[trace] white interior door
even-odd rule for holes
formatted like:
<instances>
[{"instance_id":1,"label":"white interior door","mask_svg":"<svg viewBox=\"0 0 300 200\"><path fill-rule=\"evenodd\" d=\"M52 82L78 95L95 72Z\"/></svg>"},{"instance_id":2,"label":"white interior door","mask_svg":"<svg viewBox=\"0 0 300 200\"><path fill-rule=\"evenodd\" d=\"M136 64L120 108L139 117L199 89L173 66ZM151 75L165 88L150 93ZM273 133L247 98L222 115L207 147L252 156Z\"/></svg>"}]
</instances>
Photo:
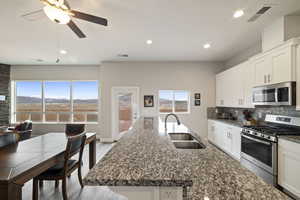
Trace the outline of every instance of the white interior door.
<instances>
[{"instance_id":1,"label":"white interior door","mask_svg":"<svg viewBox=\"0 0 300 200\"><path fill-rule=\"evenodd\" d=\"M139 115L139 88L137 87L113 87L112 90L112 130L113 140L117 140L121 137L123 133L130 129L134 122L138 119Z\"/></svg>"}]
</instances>

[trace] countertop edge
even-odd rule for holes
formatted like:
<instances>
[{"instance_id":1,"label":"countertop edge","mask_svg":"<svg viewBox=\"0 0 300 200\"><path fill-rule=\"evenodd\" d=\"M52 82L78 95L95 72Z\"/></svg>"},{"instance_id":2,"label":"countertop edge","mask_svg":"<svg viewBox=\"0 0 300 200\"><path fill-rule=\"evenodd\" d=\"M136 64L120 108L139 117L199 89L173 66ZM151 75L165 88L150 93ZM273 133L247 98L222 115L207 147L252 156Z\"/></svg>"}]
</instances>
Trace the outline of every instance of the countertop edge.
<instances>
[{"instance_id":1,"label":"countertop edge","mask_svg":"<svg viewBox=\"0 0 300 200\"><path fill-rule=\"evenodd\" d=\"M233 120L219 119L211 118L207 118L207 120L210 120L219 122L224 123L230 125L236 126L237 127L242 128L243 126L241 123L241 122Z\"/></svg>"},{"instance_id":2,"label":"countertop edge","mask_svg":"<svg viewBox=\"0 0 300 200\"><path fill-rule=\"evenodd\" d=\"M286 140L292 142L300 144L300 135L298 136L278 136L280 140L281 139Z\"/></svg>"}]
</instances>

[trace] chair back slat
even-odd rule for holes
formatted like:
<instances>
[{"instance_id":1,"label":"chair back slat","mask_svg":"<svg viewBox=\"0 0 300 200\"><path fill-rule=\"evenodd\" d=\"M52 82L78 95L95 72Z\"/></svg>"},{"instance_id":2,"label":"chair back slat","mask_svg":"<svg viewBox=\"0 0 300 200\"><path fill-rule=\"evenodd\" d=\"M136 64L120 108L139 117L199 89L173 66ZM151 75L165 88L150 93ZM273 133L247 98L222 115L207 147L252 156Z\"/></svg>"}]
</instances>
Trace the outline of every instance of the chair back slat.
<instances>
[{"instance_id":1,"label":"chair back slat","mask_svg":"<svg viewBox=\"0 0 300 200\"><path fill-rule=\"evenodd\" d=\"M75 135L83 133L85 130L85 124L66 124L65 133L68 135Z\"/></svg>"},{"instance_id":2,"label":"chair back slat","mask_svg":"<svg viewBox=\"0 0 300 200\"><path fill-rule=\"evenodd\" d=\"M76 135L72 136L68 136L67 135L68 139L67 145L65 153L65 159L64 166L65 174L68 170L68 160L78 153L79 153L79 157L78 162L81 163L82 161L82 156L86 140L86 135L84 131L83 133Z\"/></svg>"}]
</instances>

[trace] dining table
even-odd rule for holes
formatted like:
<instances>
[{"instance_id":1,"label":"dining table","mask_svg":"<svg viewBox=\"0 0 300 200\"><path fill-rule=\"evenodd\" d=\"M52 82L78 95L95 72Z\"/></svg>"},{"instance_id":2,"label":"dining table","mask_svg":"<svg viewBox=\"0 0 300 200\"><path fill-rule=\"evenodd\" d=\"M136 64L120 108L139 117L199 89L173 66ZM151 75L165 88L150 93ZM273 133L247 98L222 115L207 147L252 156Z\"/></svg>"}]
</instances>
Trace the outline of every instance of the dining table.
<instances>
[{"instance_id":1,"label":"dining table","mask_svg":"<svg viewBox=\"0 0 300 200\"><path fill-rule=\"evenodd\" d=\"M22 141L0 148L0 194L1 200L22 200L22 188L25 183L48 169L56 164L62 159L64 158L64 153L66 149L67 141L67 137L65 133L59 132L52 132L54 133L49 133ZM90 169L96 164L96 133L91 133L87 132L86 145L89 145L89 167Z\"/></svg>"}]
</instances>

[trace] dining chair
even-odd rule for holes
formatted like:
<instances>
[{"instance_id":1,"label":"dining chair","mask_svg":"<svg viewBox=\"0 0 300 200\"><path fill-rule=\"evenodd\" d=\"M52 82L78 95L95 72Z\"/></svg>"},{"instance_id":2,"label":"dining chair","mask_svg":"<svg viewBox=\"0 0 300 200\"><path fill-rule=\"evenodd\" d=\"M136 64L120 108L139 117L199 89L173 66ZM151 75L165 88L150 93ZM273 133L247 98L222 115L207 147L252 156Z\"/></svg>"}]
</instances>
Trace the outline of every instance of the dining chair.
<instances>
[{"instance_id":1,"label":"dining chair","mask_svg":"<svg viewBox=\"0 0 300 200\"><path fill-rule=\"evenodd\" d=\"M0 148L3 147L7 146L8 145L13 144L18 142L17 137L17 135L13 133L10 133L6 134L0 135Z\"/></svg>"},{"instance_id":2,"label":"dining chair","mask_svg":"<svg viewBox=\"0 0 300 200\"><path fill-rule=\"evenodd\" d=\"M85 130L85 124L66 124L65 131L66 135L75 135L83 133Z\"/></svg>"},{"instance_id":3,"label":"dining chair","mask_svg":"<svg viewBox=\"0 0 300 200\"><path fill-rule=\"evenodd\" d=\"M32 130L32 121L28 120L25 121L15 126L15 129L14 127L13 132L17 134L18 140L19 141L21 141L31 138Z\"/></svg>"},{"instance_id":4,"label":"dining chair","mask_svg":"<svg viewBox=\"0 0 300 200\"><path fill-rule=\"evenodd\" d=\"M61 181L62 179L62 186L63 200L67 200L68 199L67 190L67 177L71 175L77 168L78 172L78 176L79 182L82 188L84 187L82 180L81 170L81 166L84 147L85 145L86 137L85 133L82 133L77 135L71 136L67 136L68 139L66 149L64 155L64 159L60 161L54 166L50 168L33 179L33 200L38 200L38 192L39 188L38 185L39 181L55 181L55 187L58 187L60 179ZM74 156L78 154L79 152L79 156L78 160L74 160Z\"/></svg>"}]
</instances>

